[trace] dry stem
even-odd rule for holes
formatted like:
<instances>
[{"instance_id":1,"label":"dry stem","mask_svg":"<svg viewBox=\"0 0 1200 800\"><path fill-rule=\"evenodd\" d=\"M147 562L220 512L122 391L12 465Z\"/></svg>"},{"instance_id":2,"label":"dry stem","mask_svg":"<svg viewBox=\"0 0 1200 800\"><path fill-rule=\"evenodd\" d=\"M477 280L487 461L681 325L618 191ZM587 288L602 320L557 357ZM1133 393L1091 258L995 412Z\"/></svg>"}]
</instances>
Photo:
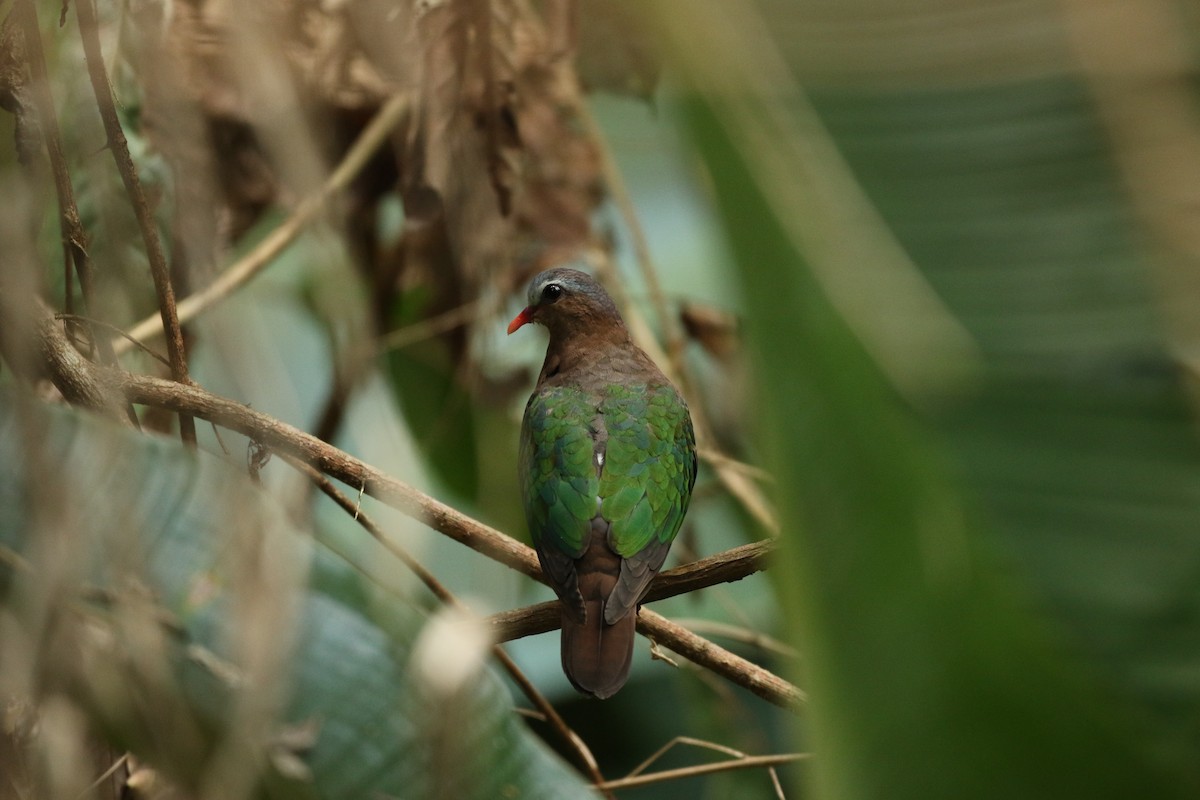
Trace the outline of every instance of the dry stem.
<instances>
[{"instance_id":1,"label":"dry stem","mask_svg":"<svg viewBox=\"0 0 1200 800\"><path fill-rule=\"evenodd\" d=\"M77 274L85 306L90 313L96 314L94 302L94 271L87 249L87 235L83 228L75 198L62 141L62 136L54 104L36 11L32 0L23 0L12 9L23 28L25 55L30 71L32 94L37 111L38 127L45 145L53 177L58 205L65 266L64 285L64 307L68 313L73 313L72 266ZM92 322L91 336L104 363L116 364L115 351L106 337L98 335ZM131 423L136 424L136 417L130 407L126 414Z\"/></svg>"},{"instance_id":2,"label":"dry stem","mask_svg":"<svg viewBox=\"0 0 1200 800\"><path fill-rule=\"evenodd\" d=\"M625 789L673 780L739 769L770 767L780 766L809 758L807 754L784 754L782 755L746 756L722 762L704 764L615 779L599 784L597 788L609 790Z\"/></svg>"},{"instance_id":3,"label":"dry stem","mask_svg":"<svg viewBox=\"0 0 1200 800\"><path fill-rule=\"evenodd\" d=\"M721 753L743 761L743 763L727 762L701 766L706 771L717 771L717 767L728 769L745 768L755 766L764 766L770 778L777 797L781 800L785 798L775 767L775 759L789 759L783 763L807 758L808 754L787 754L776 756L755 757L730 747L713 742L686 736L678 736L663 746L635 768L622 781L629 781L643 774L645 770L677 745L688 745ZM696 766L675 771L664 771L647 776L644 782L657 782L698 774ZM621 789L640 784L625 783ZM745 763L745 759L752 759L754 763Z\"/></svg>"},{"instance_id":4,"label":"dry stem","mask_svg":"<svg viewBox=\"0 0 1200 800\"><path fill-rule=\"evenodd\" d=\"M147 257L156 290L162 327L166 334L166 341L172 377L181 384L189 383L186 355L180 322L177 316L174 293L166 260L154 219L147 202L120 123L100 48L99 25L93 0L76 0L75 5L88 72L108 140L108 145L130 198L146 250ZM196 441L194 421L188 415L180 414L180 434L185 442L194 446Z\"/></svg>"}]
</instances>

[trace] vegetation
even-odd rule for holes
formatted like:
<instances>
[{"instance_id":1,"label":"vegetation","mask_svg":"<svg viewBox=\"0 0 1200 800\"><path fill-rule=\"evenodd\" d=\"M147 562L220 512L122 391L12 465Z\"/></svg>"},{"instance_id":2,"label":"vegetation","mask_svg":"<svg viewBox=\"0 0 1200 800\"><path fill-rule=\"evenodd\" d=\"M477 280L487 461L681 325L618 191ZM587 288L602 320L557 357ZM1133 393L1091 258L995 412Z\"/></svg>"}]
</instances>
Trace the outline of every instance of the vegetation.
<instances>
[{"instance_id":1,"label":"vegetation","mask_svg":"<svg viewBox=\"0 0 1200 800\"><path fill-rule=\"evenodd\" d=\"M806 797L831 798L1192 797L1200 787L1200 449L1196 440L1194 179L1200 140L1193 113L1194 21L1172 4L930 4L657 3L496 0L186 3L8 0L0 4L0 178L8 204L0 229L0 797ZM611 701L580 701L559 670L555 611L528 542L516 488L516 431L542 345L502 337L531 274L566 261L581 261L609 287L639 341L687 392L697 423L702 465L689 519L641 615L632 681Z\"/></svg>"}]
</instances>

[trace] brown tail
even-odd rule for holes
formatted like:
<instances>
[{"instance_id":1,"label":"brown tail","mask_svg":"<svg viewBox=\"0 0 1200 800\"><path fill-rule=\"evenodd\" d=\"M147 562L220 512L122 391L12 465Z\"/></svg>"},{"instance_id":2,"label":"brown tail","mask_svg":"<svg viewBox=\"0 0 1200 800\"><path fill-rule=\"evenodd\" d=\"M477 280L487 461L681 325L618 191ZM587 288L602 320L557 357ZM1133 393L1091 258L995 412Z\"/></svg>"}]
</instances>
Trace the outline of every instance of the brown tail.
<instances>
[{"instance_id":1,"label":"brown tail","mask_svg":"<svg viewBox=\"0 0 1200 800\"><path fill-rule=\"evenodd\" d=\"M605 699L616 693L625 683L629 674L632 657L636 624L636 611L632 611L612 625L604 623L603 603L599 601L585 601L586 617L584 623L580 623L564 609L562 616L561 654L563 670L575 688L582 693Z\"/></svg>"}]
</instances>

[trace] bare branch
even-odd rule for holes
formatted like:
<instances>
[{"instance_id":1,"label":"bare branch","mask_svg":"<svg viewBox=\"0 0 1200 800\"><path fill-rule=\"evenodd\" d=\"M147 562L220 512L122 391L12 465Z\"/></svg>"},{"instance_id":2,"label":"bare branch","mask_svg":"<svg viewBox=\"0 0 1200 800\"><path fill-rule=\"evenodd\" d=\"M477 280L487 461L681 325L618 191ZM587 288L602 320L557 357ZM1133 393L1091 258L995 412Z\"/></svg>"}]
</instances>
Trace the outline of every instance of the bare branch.
<instances>
[{"instance_id":1,"label":"bare branch","mask_svg":"<svg viewBox=\"0 0 1200 800\"><path fill-rule=\"evenodd\" d=\"M413 344L453 330L468 323L482 308L482 301L476 300L455 307L435 316L427 318L390 332L380 338L376 349L380 353L403 349Z\"/></svg>"},{"instance_id":2,"label":"bare branch","mask_svg":"<svg viewBox=\"0 0 1200 800\"><path fill-rule=\"evenodd\" d=\"M750 628L707 619L678 619L674 622L699 634L731 639L788 658L799 658L799 651L772 637Z\"/></svg>"},{"instance_id":3,"label":"bare branch","mask_svg":"<svg viewBox=\"0 0 1200 800\"><path fill-rule=\"evenodd\" d=\"M677 736L636 767L626 776L626 780L635 778L677 745L688 745L721 753L740 759L756 758L733 748L713 742L686 736ZM774 764L764 765L776 794L777 799L784 800L784 794ZM668 771L656 774L656 780L668 780L690 776L695 773L689 770L686 774L672 774ZM808 757L802 754L795 754L796 759ZM743 764L738 767L730 766L729 768L739 768L752 765Z\"/></svg>"},{"instance_id":4,"label":"bare branch","mask_svg":"<svg viewBox=\"0 0 1200 800\"><path fill-rule=\"evenodd\" d=\"M61 313L54 316L58 319L77 321L92 326L100 327L128 341L131 346L137 348L166 367L171 367L168 359L114 325L102 321L71 313ZM108 341L101 338L100 341Z\"/></svg>"},{"instance_id":5,"label":"bare branch","mask_svg":"<svg viewBox=\"0 0 1200 800\"><path fill-rule=\"evenodd\" d=\"M579 107L580 118L589 134L596 144L607 188L620 213L633 245L635 258L646 285L667 346L667 356L674 371L687 382L682 357L684 343L678 325L669 311L650 253L648 241L621 172L602 129L586 103L581 103Z\"/></svg>"},{"instance_id":6,"label":"bare branch","mask_svg":"<svg viewBox=\"0 0 1200 800\"><path fill-rule=\"evenodd\" d=\"M191 414L245 434L280 452L289 454L352 486L361 487L368 494L417 519L461 543L539 581L544 581L533 549L428 496L300 430L234 402L211 394L193 386L185 386L156 378L120 373L119 381L128 400ZM729 679L773 703L792 710L805 698L804 693L788 682L647 609L641 610L637 629L690 660Z\"/></svg>"},{"instance_id":7,"label":"bare branch","mask_svg":"<svg viewBox=\"0 0 1200 800\"><path fill-rule=\"evenodd\" d=\"M90 797L92 793L100 789L106 781L113 777L123 769L127 769L127 763L129 759L129 753L125 753L118 758L82 792L78 796L77 800L81 800L81 798Z\"/></svg>"},{"instance_id":8,"label":"bare branch","mask_svg":"<svg viewBox=\"0 0 1200 800\"><path fill-rule=\"evenodd\" d=\"M143 240L156 291L172 374L175 380L185 384L189 382L186 354L181 328L176 309L174 292L165 256L154 220L140 183L118 115L101 52L98 23L94 0L78 0L75 4L88 72L108 140L108 145L129 195ZM194 446L196 441L194 421L188 415L180 415L180 434L185 442Z\"/></svg>"},{"instance_id":9,"label":"bare branch","mask_svg":"<svg viewBox=\"0 0 1200 800\"><path fill-rule=\"evenodd\" d=\"M737 460L718 450L705 447L697 447L697 454L701 459L721 468L726 468L744 474L748 477L763 483L774 483L774 475L768 471L760 467Z\"/></svg>"}]
</instances>

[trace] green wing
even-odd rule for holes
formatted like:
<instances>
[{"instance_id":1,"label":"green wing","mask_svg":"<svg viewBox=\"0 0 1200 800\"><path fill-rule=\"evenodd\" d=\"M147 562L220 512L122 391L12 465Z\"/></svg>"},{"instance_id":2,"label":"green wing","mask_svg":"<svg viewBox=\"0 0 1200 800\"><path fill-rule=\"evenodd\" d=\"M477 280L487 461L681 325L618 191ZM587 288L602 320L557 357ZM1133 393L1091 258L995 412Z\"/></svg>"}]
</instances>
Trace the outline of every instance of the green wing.
<instances>
[{"instance_id":1,"label":"green wing","mask_svg":"<svg viewBox=\"0 0 1200 800\"><path fill-rule=\"evenodd\" d=\"M574 561L584 553L597 511L596 497L601 498L599 514L608 525L608 544L623 558L620 579L605 607L605 619L611 624L623 617L641 598L650 581L659 570L682 523L696 476L695 438L686 405L671 385L612 386L608 387L598 407L593 397L574 387L546 387L534 393L526 408L522 431L519 469L527 522L544 571L560 599L583 615ZM598 436L605 440L603 468L597 476L595 442Z\"/></svg>"},{"instance_id":2,"label":"green wing","mask_svg":"<svg viewBox=\"0 0 1200 800\"><path fill-rule=\"evenodd\" d=\"M547 387L534 393L526 408L522 429L519 463L519 472L526 516L532 539L548 578L559 596L570 605L578 603L573 559L580 557L585 550L593 517L597 514L596 499L600 487L594 457L594 430L592 424L597 414L596 405L580 390L567 387Z\"/></svg>"},{"instance_id":3,"label":"green wing","mask_svg":"<svg viewBox=\"0 0 1200 800\"><path fill-rule=\"evenodd\" d=\"M607 433L604 468L600 480L601 514L610 524L609 543L623 559L620 579L606 606L605 616L610 625L625 615L639 600L662 564L686 513L696 475L695 438L687 406L671 385L653 386L610 387L601 408Z\"/></svg>"},{"instance_id":4,"label":"green wing","mask_svg":"<svg viewBox=\"0 0 1200 800\"><path fill-rule=\"evenodd\" d=\"M611 524L610 543L623 558L632 558L649 546L669 544L676 536L685 514L696 475L695 439L687 406L672 387L664 385L652 387L611 387L601 408L608 436L604 468L600 482L601 513Z\"/></svg>"}]
</instances>

